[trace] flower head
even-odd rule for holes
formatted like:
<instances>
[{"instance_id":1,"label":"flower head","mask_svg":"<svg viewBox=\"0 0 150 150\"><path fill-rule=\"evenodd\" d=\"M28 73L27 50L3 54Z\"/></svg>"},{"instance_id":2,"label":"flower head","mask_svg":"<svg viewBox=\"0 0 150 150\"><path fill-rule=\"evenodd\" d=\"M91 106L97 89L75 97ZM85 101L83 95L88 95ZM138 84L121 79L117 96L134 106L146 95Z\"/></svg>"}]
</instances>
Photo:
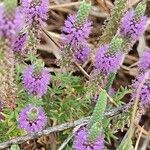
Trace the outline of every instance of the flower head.
<instances>
[{"instance_id":1,"label":"flower head","mask_svg":"<svg viewBox=\"0 0 150 150\"><path fill-rule=\"evenodd\" d=\"M91 143L89 143L87 139L88 137L88 132L87 128L83 127L79 129L76 134L75 137L73 145L73 149L76 150L103 150L104 148L104 139L102 135L99 136L97 140Z\"/></svg>"},{"instance_id":2,"label":"flower head","mask_svg":"<svg viewBox=\"0 0 150 150\"><path fill-rule=\"evenodd\" d=\"M32 95L36 95L37 97L41 97L45 94L46 94L48 87L48 86L50 79L50 75L47 69L44 68L37 72L39 73L36 73L36 67L32 65L30 66L24 71L23 76L23 82L25 90L29 93L28 94Z\"/></svg>"},{"instance_id":3,"label":"flower head","mask_svg":"<svg viewBox=\"0 0 150 150\"><path fill-rule=\"evenodd\" d=\"M63 44L69 45L74 48L78 47L78 45L85 43L87 43L86 40L88 37L90 33L92 28L91 23L91 22L86 21L82 26L78 27L76 25L76 16L74 15L70 15L65 22L65 27L64 25L62 32L63 30L62 38L63 36Z\"/></svg>"},{"instance_id":4,"label":"flower head","mask_svg":"<svg viewBox=\"0 0 150 150\"><path fill-rule=\"evenodd\" d=\"M150 105L150 77L147 79L146 80L143 85L140 91L140 104L142 107L146 107ZM134 91L132 94L132 100L135 100L136 95L137 91L137 90L139 86L142 82L145 75L144 74L140 74L133 83L132 86L132 87Z\"/></svg>"},{"instance_id":5,"label":"flower head","mask_svg":"<svg viewBox=\"0 0 150 150\"><path fill-rule=\"evenodd\" d=\"M145 26L147 19L145 16L140 17L138 20L135 20L135 15L133 10L129 10L131 11L127 11L122 20L120 28L120 34L124 37L128 38L134 41L138 40L139 37L143 34L145 30Z\"/></svg>"},{"instance_id":6,"label":"flower head","mask_svg":"<svg viewBox=\"0 0 150 150\"><path fill-rule=\"evenodd\" d=\"M150 50L146 51L142 54L144 55L139 59L139 68L141 72L144 72L150 69Z\"/></svg>"},{"instance_id":7,"label":"flower head","mask_svg":"<svg viewBox=\"0 0 150 150\"><path fill-rule=\"evenodd\" d=\"M45 126L47 121L46 118L44 111L42 107L38 107L33 105L30 105L25 108L21 110L19 117L19 127L27 131L28 132L32 132L30 133L41 131Z\"/></svg>"},{"instance_id":8,"label":"flower head","mask_svg":"<svg viewBox=\"0 0 150 150\"><path fill-rule=\"evenodd\" d=\"M47 17L49 2L49 0L35 0L37 1L31 0L22 0L22 9L24 10L22 10L25 15L26 13L26 19L28 20L26 20L29 25L32 25L33 23L43 25L44 22L46 21Z\"/></svg>"},{"instance_id":9,"label":"flower head","mask_svg":"<svg viewBox=\"0 0 150 150\"><path fill-rule=\"evenodd\" d=\"M110 56L112 55L109 55L109 46L107 45L100 47L96 53L95 56L94 66L97 71L99 72L107 75L113 72L114 72L118 71L116 70L119 69L121 61L122 61L122 53L118 51L118 53L117 51L114 55Z\"/></svg>"},{"instance_id":10,"label":"flower head","mask_svg":"<svg viewBox=\"0 0 150 150\"><path fill-rule=\"evenodd\" d=\"M90 50L89 47L85 46L83 47L79 47L82 49L77 50L79 49L76 50L74 54L75 60L77 60L77 62L82 63L86 62L88 59Z\"/></svg>"},{"instance_id":11,"label":"flower head","mask_svg":"<svg viewBox=\"0 0 150 150\"><path fill-rule=\"evenodd\" d=\"M25 34L21 34L16 37L12 45L12 50L15 52L22 52L24 50L26 42L27 42L27 34L23 33Z\"/></svg>"},{"instance_id":12,"label":"flower head","mask_svg":"<svg viewBox=\"0 0 150 150\"><path fill-rule=\"evenodd\" d=\"M2 4L1 6L0 4L0 37L7 38L10 40L11 40L15 39L13 38L16 37L17 33L21 30L24 22L24 18L22 14L21 14L19 9L17 9L15 10L13 15L9 15L9 17L7 13L6 15L5 9Z\"/></svg>"}]
</instances>

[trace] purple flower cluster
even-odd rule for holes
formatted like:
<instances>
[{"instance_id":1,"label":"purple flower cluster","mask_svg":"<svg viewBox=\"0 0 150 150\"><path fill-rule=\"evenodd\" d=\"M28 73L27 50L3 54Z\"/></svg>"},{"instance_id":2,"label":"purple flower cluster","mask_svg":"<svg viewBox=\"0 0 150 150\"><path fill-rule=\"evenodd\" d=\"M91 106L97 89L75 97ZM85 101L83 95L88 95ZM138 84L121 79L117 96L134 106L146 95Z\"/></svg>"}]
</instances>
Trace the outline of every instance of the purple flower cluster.
<instances>
[{"instance_id":1,"label":"purple flower cluster","mask_svg":"<svg viewBox=\"0 0 150 150\"><path fill-rule=\"evenodd\" d=\"M86 42L87 44L86 39L88 38L92 28L91 24L92 23L87 21L82 25L84 26L77 27L75 23L76 23L76 16L74 15L70 15L65 22L65 27L64 25L62 32L64 33L62 34L63 40L63 44L68 45L69 45L74 48L78 47L79 45L83 45L84 43L84 46Z\"/></svg>"},{"instance_id":2,"label":"purple flower cluster","mask_svg":"<svg viewBox=\"0 0 150 150\"><path fill-rule=\"evenodd\" d=\"M142 82L146 72L150 69L150 51L148 51L150 50L146 51L142 54L144 55L139 59L139 65L138 65L140 73L138 77L136 78L131 87L133 88L134 92L132 94L132 100L134 100L136 96L137 90L139 86ZM150 76L149 79L146 80L143 85L140 92L140 105L143 107L145 107L150 104Z\"/></svg>"},{"instance_id":3,"label":"purple flower cluster","mask_svg":"<svg viewBox=\"0 0 150 150\"><path fill-rule=\"evenodd\" d=\"M138 40L139 37L144 33L145 29L145 27L147 19L145 16L143 16L138 20L139 21L135 20L134 15L134 11L132 10L129 11L128 10L122 19L121 25L120 28L120 33L123 37L128 38L134 41Z\"/></svg>"},{"instance_id":4,"label":"purple flower cluster","mask_svg":"<svg viewBox=\"0 0 150 150\"><path fill-rule=\"evenodd\" d=\"M25 33L23 34L21 34L16 37L12 45L12 50L15 52L22 52L24 50L27 40L27 34Z\"/></svg>"},{"instance_id":5,"label":"purple flower cluster","mask_svg":"<svg viewBox=\"0 0 150 150\"><path fill-rule=\"evenodd\" d=\"M24 16L21 14L19 9L15 9L17 10L13 12L15 13L11 16L11 19L10 16L8 17L2 4L0 7L0 36L4 38L7 38L12 41L16 36L17 34L21 29L23 25L24 21Z\"/></svg>"},{"instance_id":6,"label":"purple flower cluster","mask_svg":"<svg viewBox=\"0 0 150 150\"><path fill-rule=\"evenodd\" d=\"M74 56L76 61L80 63L83 63L87 61L89 56L90 51L89 47L85 46L84 47L80 47L82 48L80 49L76 51L75 50Z\"/></svg>"},{"instance_id":7,"label":"purple flower cluster","mask_svg":"<svg viewBox=\"0 0 150 150\"><path fill-rule=\"evenodd\" d=\"M150 76L149 79L146 80L142 87L140 91L140 105L143 107L148 107L150 104ZM137 90L139 86L143 80L144 76L144 74L140 74L136 79L132 85L132 87L134 91L132 95L132 100L135 100L136 95L137 91Z\"/></svg>"},{"instance_id":8,"label":"purple flower cluster","mask_svg":"<svg viewBox=\"0 0 150 150\"><path fill-rule=\"evenodd\" d=\"M76 134L75 137L73 145L73 149L76 150L103 150L104 148L104 139L102 135L99 136L97 140L91 143L90 144L87 140L88 135L88 131L87 128L83 127L79 129Z\"/></svg>"},{"instance_id":9,"label":"purple flower cluster","mask_svg":"<svg viewBox=\"0 0 150 150\"><path fill-rule=\"evenodd\" d=\"M144 55L139 59L139 66L138 66L140 70L140 72L144 72L150 69L150 49L146 51L142 54Z\"/></svg>"},{"instance_id":10,"label":"purple flower cluster","mask_svg":"<svg viewBox=\"0 0 150 150\"><path fill-rule=\"evenodd\" d=\"M107 75L113 72L114 72L118 71L116 70L119 69L121 61L122 61L122 57L123 57L122 53L118 51L119 52L116 52L112 57L109 53L109 46L107 45L100 47L96 53L95 56L94 66L97 71L103 74Z\"/></svg>"},{"instance_id":11,"label":"purple flower cluster","mask_svg":"<svg viewBox=\"0 0 150 150\"><path fill-rule=\"evenodd\" d=\"M26 20L29 26L30 25L31 25L35 23L35 24L39 23L37 24L44 25L42 24L46 21L47 17L49 2L49 0L35 0L37 1L29 0L22 0L22 10L25 15L26 13Z\"/></svg>"},{"instance_id":12,"label":"purple flower cluster","mask_svg":"<svg viewBox=\"0 0 150 150\"><path fill-rule=\"evenodd\" d=\"M43 107L39 107L32 105L30 105L25 108L21 110L18 121L19 121L19 127L25 130L30 133L41 131L45 126L47 121L44 111L42 108Z\"/></svg>"},{"instance_id":13,"label":"purple flower cluster","mask_svg":"<svg viewBox=\"0 0 150 150\"><path fill-rule=\"evenodd\" d=\"M43 68L40 72L41 73L36 74L35 71L35 67L32 65L30 66L24 71L23 76L23 82L25 90L29 93L27 94L38 96L36 97L41 97L45 94L46 94L48 87L48 86L50 79L50 75L47 69Z\"/></svg>"},{"instance_id":14,"label":"purple flower cluster","mask_svg":"<svg viewBox=\"0 0 150 150\"><path fill-rule=\"evenodd\" d=\"M138 77L136 78L131 87L133 88L134 92L132 94L132 98L130 99L134 100L136 96L137 90L139 86L143 81L144 77L147 73L148 70L150 70L150 50L148 50L144 52L142 57L139 60L139 65L138 65L140 73ZM143 85L140 91L140 104L142 107L146 107L150 105L150 75L148 75L148 80L147 78Z\"/></svg>"}]
</instances>

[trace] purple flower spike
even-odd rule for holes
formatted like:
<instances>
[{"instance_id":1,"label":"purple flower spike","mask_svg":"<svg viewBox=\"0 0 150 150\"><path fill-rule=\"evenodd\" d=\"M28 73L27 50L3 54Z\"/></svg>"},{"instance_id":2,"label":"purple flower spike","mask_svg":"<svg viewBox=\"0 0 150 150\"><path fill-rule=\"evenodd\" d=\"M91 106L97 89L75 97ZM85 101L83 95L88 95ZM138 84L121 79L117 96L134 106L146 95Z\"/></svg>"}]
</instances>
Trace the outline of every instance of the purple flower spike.
<instances>
[{"instance_id":1,"label":"purple flower spike","mask_svg":"<svg viewBox=\"0 0 150 150\"><path fill-rule=\"evenodd\" d=\"M134 16L134 12L132 9L131 11L127 11L123 18L122 19L121 25L120 28L120 32L122 36L126 36L130 31L130 26Z\"/></svg>"},{"instance_id":2,"label":"purple flower spike","mask_svg":"<svg viewBox=\"0 0 150 150\"><path fill-rule=\"evenodd\" d=\"M150 76L149 79L147 79L141 89L140 94L140 103L141 107L149 107L150 105ZM136 79L132 85L132 87L134 90L133 94L132 95L132 100L135 100L136 96L137 90L139 86L143 80L144 76L144 74L140 74Z\"/></svg>"},{"instance_id":3,"label":"purple flower spike","mask_svg":"<svg viewBox=\"0 0 150 150\"><path fill-rule=\"evenodd\" d=\"M116 70L119 69L121 61L122 61L122 57L123 57L122 53L118 51L119 52L117 52L112 56L108 54L108 52L109 46L107 45L100 47L96 53L95 55L95 59L94 66L98 72L102 73L103 74L107 75L113 72L114 72L118 71Z\"/></svg>"},{"instance_id":4,"label":"purple flower spike","mask_svg":"<svg viewBox=\"0 0 150 150\"><path fill-rule=\"evenodd\" d=\"M142 57L140 58L139 63L139 68L141 72L144 72L150 69L150 50L144 52Z\"/></svg>"},{"instance_id":5,"label":"purple flower spike","mask_svg":"<svg viewBox=\"0 0 150 150\"><path fill-rule=\"evenodd\" d=\"M45 114L45 113L42 107L38 107L33 105L29 105L29 106L21 110L18 121L19 121L19 127L25 130L29 133L32 133L40 131L45 127L47 120Z\"/></svg>"},{"instance_id":6,"label":"purple flower spike","mask_svg":"<svg viewBox=\"0 0 150 150\"><path fill-rule=\"evenodd\" d=\"M81 49L77 50L74 54L75 60L80 63L83 63L87 61L89 56L90 51L89 47L86 46L82 48L81 46Z\"/></svg>"},{"instance_id":7,"label":"purple flower spike","mask_svg":"<svg viewBox=\"0 0 150 150\"><path fill-rule=\"evenodd\" d=\"M134 24L136 25L131 26L132 28L131 27L132 33L131 31L132 34L131 35L132 39L138 40L141 35L145 32L145 27L147 19L146 15L145 17L144 15L143 17L141 17L140 21L136 23Z\"/></svg>"},{"instance_id":8,"label":"purple flower spike","mask_svg":"<svg viewBox=\"0 0 150 150\"><path fill-rule=\"evenodd\" d=\"M74 15L70 15L65 22L65 27L64 25L62 32L63 30L62 38L63 36L63 44L69 45L74 48L81 44L81 46L84 42L84 44L87 43L86 40L88 38L92 28L91 23L91 22L86 21L84 25L80 27L75 26L76 18L76 16Z\"/></svg>"},{"instance_id":9,"label":"purple flower spike","mask_svg":"<svg viewBox=\"0 0 150 150\"><path fill-rule=\"evenodd\" d=\"M134 41L138 40L139 37L144 33L145 29L145 27L147 19L145 16L143 16L138 20L140 21L136 21L134 18L134 11L132 10L128 11L127 11L122 20L120 28L120 34L124 37L129 38Z\"/></svg>"},{"instance_id":10,"label":"purple flower spike","mask_svg":"<svg viewBox=\"0 0 150 150\"><path fill-rule=\"evenodd\" d=\"M12 45L12 50L15 52L22 52L24 50L27 40L27 35L25 34L20 34L19 36L15 38L15 40Z\"/></svg>"},{"instance_id":11,"label":"purple flower spike","mask_svg":"<svg viewBox=\"0 0 150 150\"><path fill-rule=\"evenodd\" d=\"M87 140L88 134L88 130L84 127L83 127L79 129L76 134L75 137L73 145L73 149L76 150L103 150L104 148L104 139L102 135L100 135L96 141L92 143L89 143Z\"/></svg>"},{"instance_id":12,"label":"purple flower spike","mask_svg":"<svg viewBox=\"0 0 150 150\"><path fill-rule=\"evenodd\" d=\"M24 18L22 14L21 14L19 9L16 9L16 11L14 11L14 15L10 18L9 16L9 19L5 13L3 5L1 5L0 8L0 36L4 38L7 38L12 41L16 36L22 28L24 22Z\"/></svg>"},{"instance_id":13,"label":"purple flower spike","mask_svg":"<svg viewBox=\"0 0 150 150\"><path fill-rule=\"evenodd\" d=\"M25 90L29 93L27 94L34 95L40 98L41 97L45 94L46 94L47 90L48 90L48 86L50 79L50 75L47 69L43 68L39 74L37 75L35 72L35 68L34 66L30 66L24 71L23 76L23 82Z\"/></svg>"},{"instance_id":14,"label":"purple flower spike","mask_svg":"<svg viewBox=\"0 0 150 150\"><path fill-rule=\"evenodd\" d=\"M44 23L47 19L48 8L49 4L49 0L37 0L39 1L35 0L37 1L29 0L22 0L22 9L24 10L22 10L25 15L26 13L26 19L28 20L26 20L29 25L32 25L33 23L37 23L41 25L45 24Z\"/></svg>"}]
</instances>

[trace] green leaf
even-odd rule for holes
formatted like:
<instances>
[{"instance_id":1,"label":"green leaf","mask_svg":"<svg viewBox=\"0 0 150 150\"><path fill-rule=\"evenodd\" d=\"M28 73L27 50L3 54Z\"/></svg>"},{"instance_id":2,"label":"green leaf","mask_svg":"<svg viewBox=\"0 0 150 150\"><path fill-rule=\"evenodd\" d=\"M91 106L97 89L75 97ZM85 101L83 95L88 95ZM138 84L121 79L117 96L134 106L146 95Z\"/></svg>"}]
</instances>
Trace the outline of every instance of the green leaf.
<instances>
[{"instance_id":1,"label":"green leaf","mask_svg":"<svg viewBox=\"0 0 150 150\"><path fill-rule=\"evenodd\" d=\"M37 98L33 96L34 97L28 97L27 99L29 104L33 104L39 106L40 106L44 105L44 101L41 100L43 99L37 99Z\"/></svg>"},{"instance_id":2,"label":"green leaf","mask_svg":"<svg viewBox=\"0 0 150 150\"><path fill-rule=\"evenodd\" d=\"M16 124L13 124L6 133L6 135L8 135L13 131L15 130L16 126Z\"/></svg>"},{"instance_id":3,"label":"green leaf","mask_svg":"<svg viewBox=\"0 0 150 150\"><path fill-rule=\"evenodd\" d=\"M134 134L135 128L129 128L129 129L125 135L123 139L117 149L118 150L134 150L133 144L131 139L132 137L133 132Z\"/></svg>"},{"instance_id":4,"label":"green leaf","mask_svg":"<svg viewBox=\"0 0 150 150\"><path fill-rule=\"evenodd\" d=\"M109 145L111 143L111 139L117 140L117 137L115 135L116 132L112 130L110 130L111 119L109 118L104 117L103 122L102 120L103 124L103 127L106 140L107 142L108 140Z\"/></svg>"},{"instance_id":5,"label":"green leaf","mask_svg":"<svg viewBox=\"0 0 150 150\"><path fill-rule=\"evenodd\" d=\"M127 88L128 87L123 87L121 86L119 90L118 90L113 98L114 100L117 104L122 103L121 101L126 94L129 94L133 91Z\"/></svg>"},{"instance_id":6,"label":"green leaf","mask_svg":"<svg viewBox=\"0 0 150 150\"><path fill-rule=\"evenodd\" d=\"M124 141L126 142L121 143L117 149L118 150L134 150L133 144L131 139L129 138L128 138Z\"/></svg>"}]
</instances>

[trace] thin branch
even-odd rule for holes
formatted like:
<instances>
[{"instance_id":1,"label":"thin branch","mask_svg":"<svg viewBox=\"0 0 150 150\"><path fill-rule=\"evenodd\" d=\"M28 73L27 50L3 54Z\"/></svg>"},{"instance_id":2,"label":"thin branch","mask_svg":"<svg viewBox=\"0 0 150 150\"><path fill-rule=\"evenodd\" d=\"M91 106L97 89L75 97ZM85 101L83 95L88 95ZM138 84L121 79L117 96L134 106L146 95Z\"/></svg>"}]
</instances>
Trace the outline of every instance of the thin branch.
<instances>
[{"instance_id":1,"label":"thin branch","mask_svg":"<svg viewBox=\"0 0 150 150\"><path fill-rule=\"evenodd\" d=\"M138 150L139 146L139 144L143 131L144 125L143 125L139 134L137 141L136 140L135 150Z\"/></svg>"},{"instance_id":2,"label":"thin branch","mask_svg":"<svg viewBox=\"0 0 150 150\"><path fill-rule=\"evenodd\" d=\"M118 107L118 105L111 97L107 92L106 94L107 96L110 101L114 106ZM100 90L103 91L105 90L100 87Z\"/></svg>"},{"instance_id":3,"label":"thin branch","mask_svg":"<svg viewBox=\"0 0 150 150\"><path fill-rule=\"evenodd\" d=\"M73 2L65 4L54 5L50 6L49 9L53 9L65 7L68 7L80 5L82 2Z\"/></svg>"},{"instance_id":4,"label":"thin branch","mask_svg":"<svg viewBox=\"0 0 150 150\"><path fill-rule=\"evenodd\" d=\"M110 9L107 4L105 0L104 1L100 0L97 0L97 1L100 6L106 13L110 15Z\"/></svg>"},{"instance_id":5,"label":"thin branch","mask_svg":"<svg viewBox=\"0 0 150 150\"><path fill-rule=\"evenodd\" d=\"M75 61L73 62L76 67L81 71L84 76L88 79L90 78L89 74L77 63Z\"/></svg>"},{"instance_id":6,"label":"thin branch","mask_svg":"<svg viewBox=\"0 0 150 150\"><path fill-rule=\"evenodd\" d=\"M59 150L63 150L65 147L73 137L74 135L74 133L71 133L67 138L61 145L58 149Z\"/></svg>"},{"instance_id":7,"label":"thin branch","mask_svg":"<svg viewBox=\"0 0 150 150\"><path fill-rule=\"evenodd\" d=\"M43 28L42 30L45 35L56 45L60 50L61 48L61 47L59 43L54 40L51 36L48 31Z\"/></svg>"},{"instance_id":8,"label":"thin branch","mask_svg":"<svg viewBox=\"0 0 150 150\"><path fill-rule=\"evenodd\" d=\"M0 144L0 149L3 149L9 147L13 144L20 144L29 140L35 139L41 136L46 135L44 136L51 134L49 133L58 132L68 129L73 128L82 124L87 124L90 118L90 116L84 118L74 121L75 122L70 122L59 125L52 127L48 127L48 128L44 130L33 134L29 134L15 138L5 142L1 143ZM106 112L105 115L105 116L110 118L116 116L125 111L130 108L128 107L130 106L125 105L127 106L123 106L115 109L111 111Z\"/></svg>"},{"instance_id":9,"label":"thin branch","mask_svg":"<svg viewBox=\"0 0 150 150\"><path fill-rule=\"evenodd\" d=\"M138 124L139 123L134 122L134 124L137 128L137 130L141 131L142 129L142 133L146 136L150 136L150 131L145 130L145 129Z\"/></svg>"},{"instance_id":10,"label":"thin branch","mask_svg":"<svg viewBox=\"0 0 150 150\"><path fill-rule=\"evenodd\" d=\"M73 130L73 131L61 145L58 149L59 150L63 150L68 143L74 136L75 134L80 128L81 127L87 124L84 123L83 124L79 124L81 125L75 127Z\"/></svg>"}]
</instances>

